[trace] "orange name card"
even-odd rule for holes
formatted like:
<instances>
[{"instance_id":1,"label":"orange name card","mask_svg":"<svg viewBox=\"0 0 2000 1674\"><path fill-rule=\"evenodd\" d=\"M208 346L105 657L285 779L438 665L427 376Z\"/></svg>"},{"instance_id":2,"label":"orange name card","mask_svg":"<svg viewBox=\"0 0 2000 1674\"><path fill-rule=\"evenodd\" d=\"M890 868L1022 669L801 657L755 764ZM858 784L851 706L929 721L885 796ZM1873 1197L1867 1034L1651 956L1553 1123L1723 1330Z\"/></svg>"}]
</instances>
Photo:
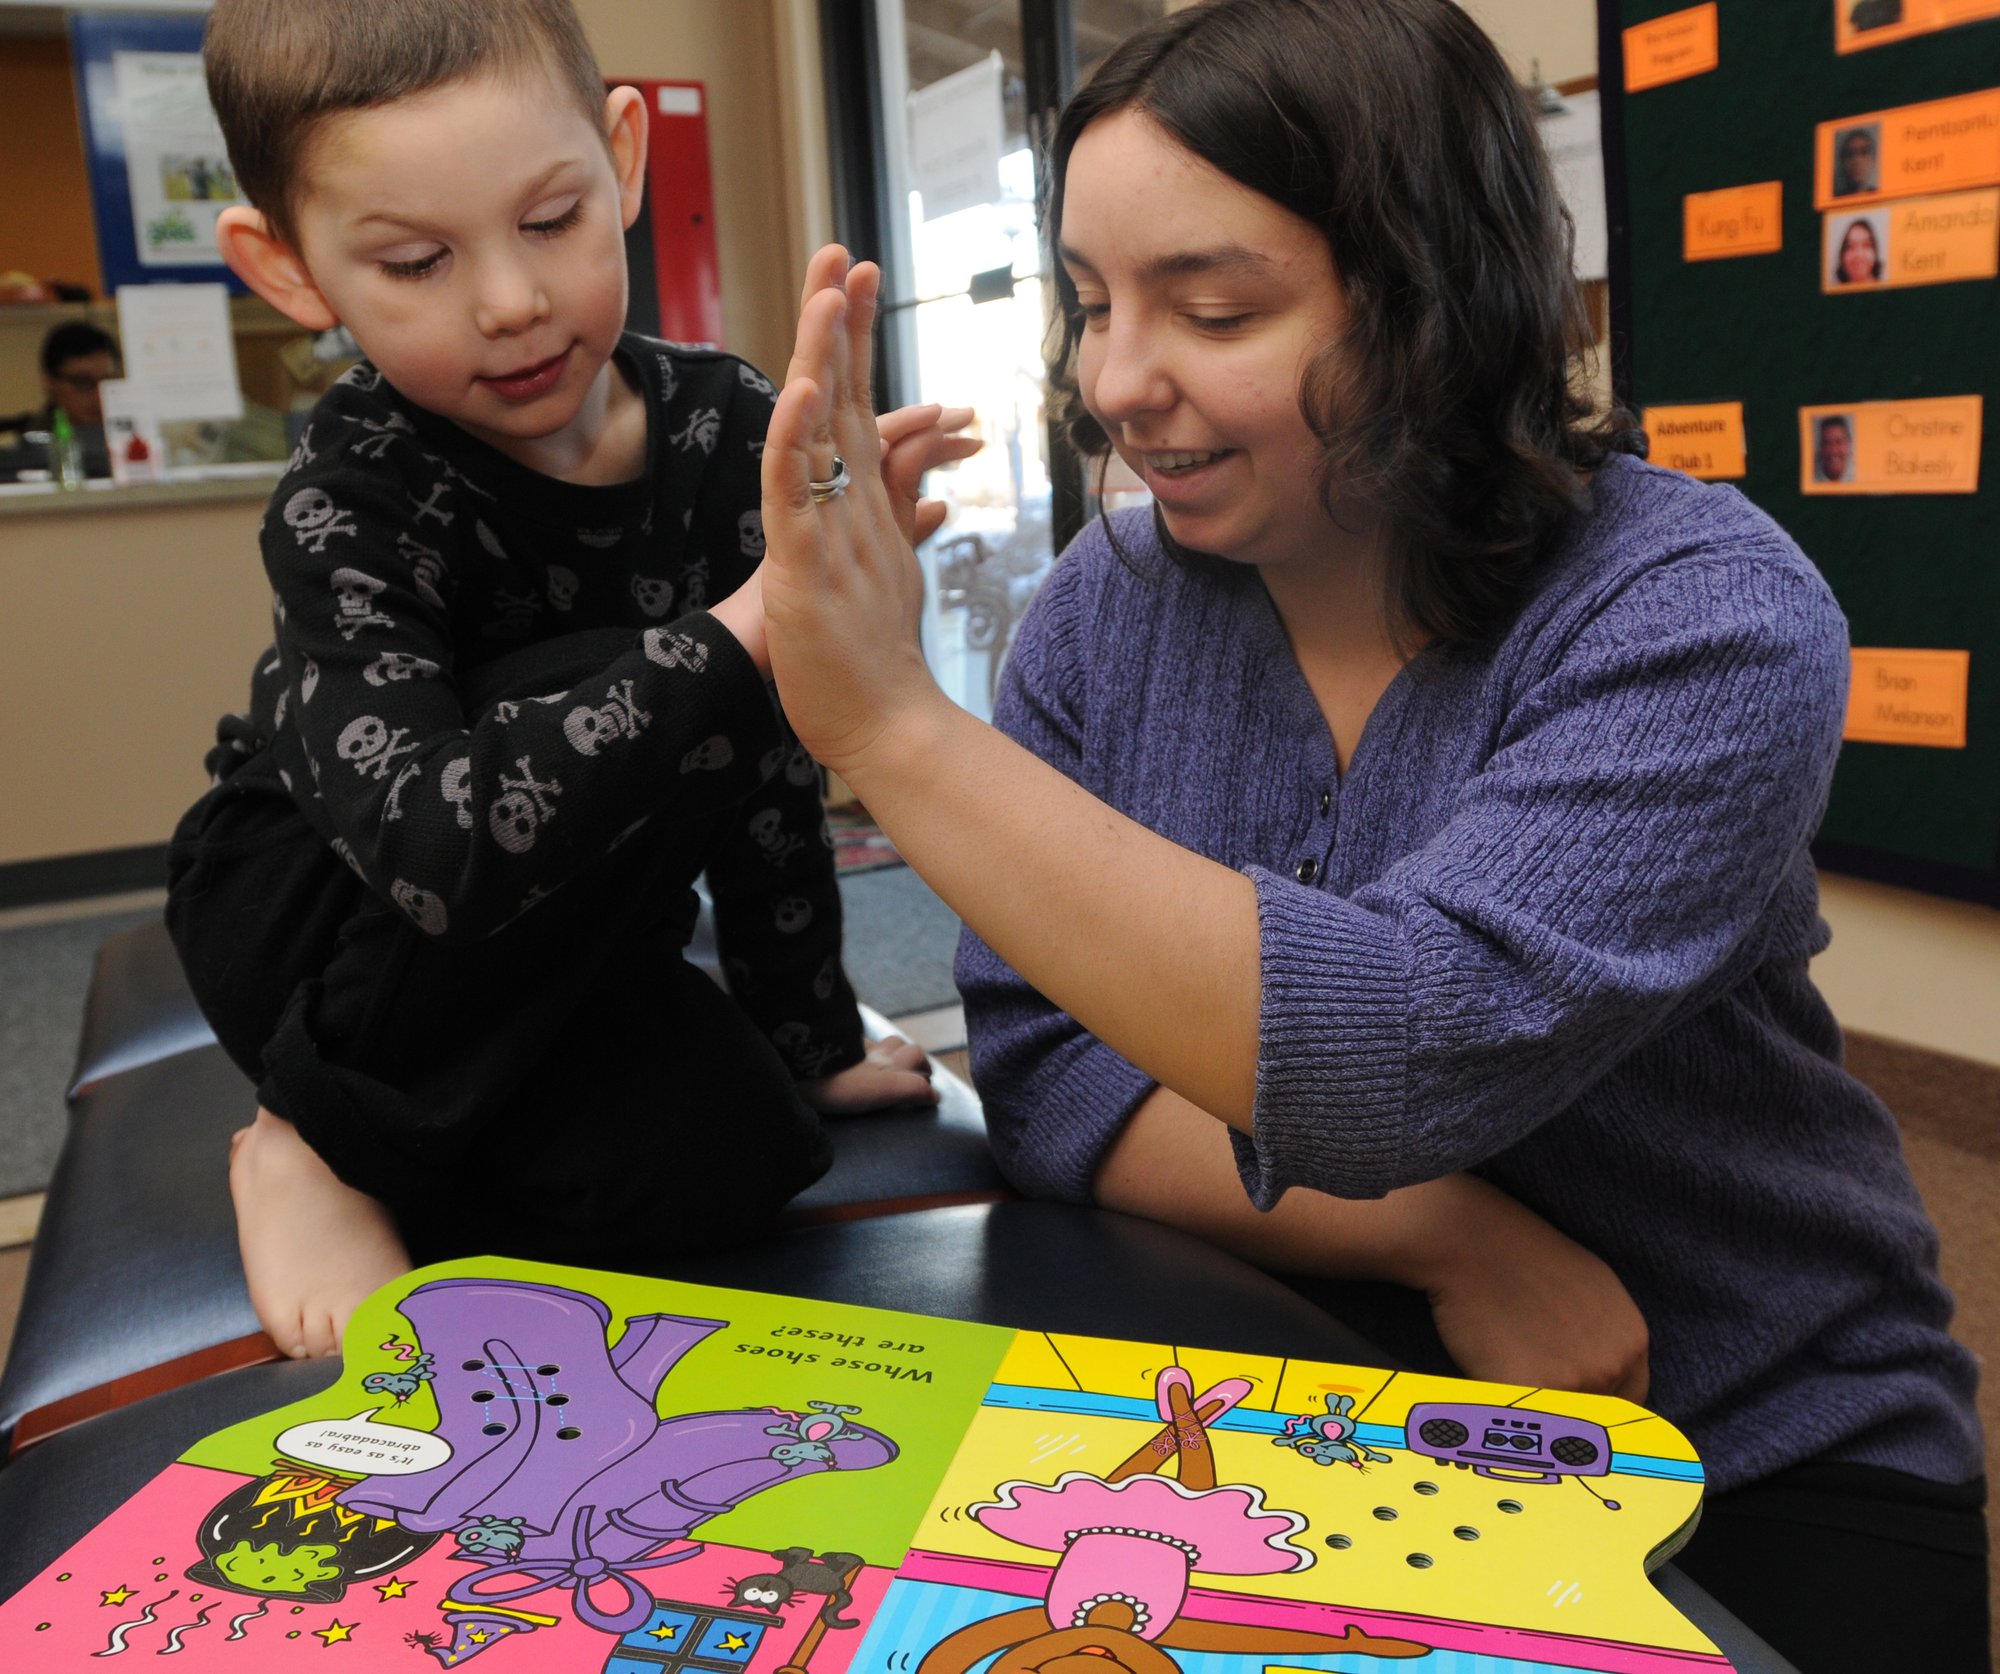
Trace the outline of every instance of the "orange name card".
<instances>
[{"instance_id":1,"label":"orange name card","mask_svg":"<svg viewBox=\"0 0 2000 1674\"><path fill-rule=\"evenodd\" d=\"M1900 401L1881 401L1800 408L1801 492L1810 495L1971 493L1977 491L1982 419L1982 397L1969 396Z\"/></svg>"},{"instance_id":2,"label":"orange name card","mask_svg":"<svg viewBox=\"0 0 2000 1674\"><path fill-rule=\"evenodd\" d=\"M1947 26L1941 15L1941 0L1841 0L1833 0L1835 48L1838 53L1850 53L1932 32Z\"/></svg>"},{"instance_id":3,"label":"orange name card","mask_svg":"<svg viewBox=\"0 0 2000 1674\"><path fill-rule=\"evenodd\" d=\"M1687 262L1771 253L1782 249L1782 182L1775 181L1687 195L1684 199L1684 256Z\"/></svg>"},{"instance_id":4,"label":"orange name card","mask_svg":"<svg viewBox=\"0 0 2000 1674\"><path fill-rule=\"evenodd\" d=\"M1852 648L1852 676L1843 738L1851 741L1953 748L1966 748L1970 652L1961 650Z\"/></svg>"},{"instance_id":5,"label":"orange name card","mask_svg":"<svg viewBox=\"0 0 2000 1674\"><path fill-rule=\"evenodd\" d=\"M1649 441L1649 461L1706 480L1742 478L1748 471L1743 409L1740 401L1708 404L1645 408L1643 422Z\"/></svg>"},{"instance_id":6,"label":"orange name card","mask_svg":"<svg viewBox=\"0 0 2000 1674\"><path fill-rule=\"evenodd\" d=\"M1712 2L1698 5L1623 30L1625 89L1630 94L1717 69L1719 62L1718 5Z\"/></svg>"},{"instance_id":7,"label":"orange name card","mask_svg":"<svg viewBox=\"0 0 2000 1674\"><path fill-rule=\"evenodd\" d=\"M1851 53L1972 22L2000 17L2000 0L1833 0L1836 52Z\"/></svg>"},{"instance_id":8,"label":"orange name card","mask_svg":"<svg viewBox=\"0 0 2000 1674\"><path fill-rule=\"evenodd\" d=\"M2000 183L2000 88L1952 98L1842 118L1817 125L1815 147L1815 204L1822 210L1851 207L1881 199L1955 191Z\"/></svg>"},{"instance_id":9,"label":"orange name card","mask_svg":"<svg viewBox=\"0 0 2000 1674\"><path fill-rule=\"evenodd\" d=\"M1824 217L1821 287L1827 294L1854 294L1870 290L2000 277L2000 187L1896 201L1860 210L1831 212Z\"/></svg>"}]
</instances>

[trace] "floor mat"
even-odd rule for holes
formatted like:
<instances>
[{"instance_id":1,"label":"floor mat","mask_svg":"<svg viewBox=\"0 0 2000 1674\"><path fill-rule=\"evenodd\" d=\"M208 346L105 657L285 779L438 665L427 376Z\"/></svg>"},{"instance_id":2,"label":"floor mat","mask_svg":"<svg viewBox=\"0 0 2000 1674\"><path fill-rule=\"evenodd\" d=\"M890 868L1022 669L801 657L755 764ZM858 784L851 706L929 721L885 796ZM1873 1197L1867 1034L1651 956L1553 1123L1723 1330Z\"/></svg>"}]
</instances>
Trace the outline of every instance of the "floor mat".
<instances>
[{"instance_id":1,"label":"floor mat","mask_svg":"<svg viewBox=\"0 0 2000 1674\"><path fill-rule=\"evenodd\" d=\"M858 806L828 810L827 820L834 839L836 868L842 877L906 864L887 837Z\"/></svg>"}]
</instances>

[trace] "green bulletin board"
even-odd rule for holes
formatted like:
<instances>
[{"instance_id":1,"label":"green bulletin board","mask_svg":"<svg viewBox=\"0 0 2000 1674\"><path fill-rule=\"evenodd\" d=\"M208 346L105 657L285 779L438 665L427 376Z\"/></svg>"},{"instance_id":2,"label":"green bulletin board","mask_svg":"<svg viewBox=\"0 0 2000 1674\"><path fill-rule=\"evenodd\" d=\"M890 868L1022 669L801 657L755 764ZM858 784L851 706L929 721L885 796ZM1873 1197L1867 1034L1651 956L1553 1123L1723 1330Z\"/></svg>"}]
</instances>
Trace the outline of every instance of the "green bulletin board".
<instances>
[{"instance_id":1,"label":"green bulletin board","mask_svg":"<svg viewBox=\"0 0 2000 1674\"><path fill-rule=\"evenodd\" d=\"M1825 574L1847 614L1855 647L1941 648L1971 653L1964 747L1846 742L1817 852L1829 868L2000 905L2000 459L1984 445L1977 493L1809 495L1801 490L1800 407L1990 394L2000 367L2000 278L1822 295L1822 217L1813 198L1817 125L1844 117L2000 88L2000 21L1972 23L1843 55L1835 53L1835 0L1718 0L1716 68L1632 93L1624 85L1623 31L1688 9L1688 0L1600 0L1601 80L1612 251L1614 382L1632 407L1741 401L1748 473L1734 484L1785 527ZM1773 180L1782 186L1782 247L1773 253L1690 262L1683 258L1683 198ZM1985 426L2000 423L2000 401L1987 400Z\"/></svg>"}]
</instances>

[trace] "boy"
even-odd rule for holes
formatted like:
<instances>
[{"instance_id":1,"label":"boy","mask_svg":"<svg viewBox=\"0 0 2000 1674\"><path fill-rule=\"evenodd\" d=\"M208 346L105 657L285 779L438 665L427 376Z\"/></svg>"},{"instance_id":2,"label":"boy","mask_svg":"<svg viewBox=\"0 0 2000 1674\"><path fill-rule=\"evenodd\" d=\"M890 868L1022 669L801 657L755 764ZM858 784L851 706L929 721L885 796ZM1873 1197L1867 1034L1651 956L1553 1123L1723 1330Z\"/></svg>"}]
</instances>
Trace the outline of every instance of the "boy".
<instances>
[{"instance_id":1,"label":"boy","mask_svg":"<svg viewBox=\"0 0 2000 1674\"><path fill-rule=\"evenodd\" d=\"M772 386L744 362L627 335L623 233L639 210L647 110L636 90L605 88L568 0L218 0L205 42L210 91L246 198L217 225L223 256L251 288L305 328L348 327L367 357L316 408L268 510L261 537L278 639L254 676L250 714L223 721L210 790L175 834L168 919L196 994L230 1055L259 1083L260 1110L232 1146L231 1183L251 1297L272 1338L292 1354L333 1354L354 1303L419 1257L484 1250L624 1267L753 1227L826 1167L816 1114L933 1098L922 1053L899 1041L867 1053L839 958L839 905L812 766L770 698L761 616L758 470ZM907 505L923 465L966 450L922 410L884 422ZM706 869L734 1003L682 958Z\"/></svg>"}]
</instances>

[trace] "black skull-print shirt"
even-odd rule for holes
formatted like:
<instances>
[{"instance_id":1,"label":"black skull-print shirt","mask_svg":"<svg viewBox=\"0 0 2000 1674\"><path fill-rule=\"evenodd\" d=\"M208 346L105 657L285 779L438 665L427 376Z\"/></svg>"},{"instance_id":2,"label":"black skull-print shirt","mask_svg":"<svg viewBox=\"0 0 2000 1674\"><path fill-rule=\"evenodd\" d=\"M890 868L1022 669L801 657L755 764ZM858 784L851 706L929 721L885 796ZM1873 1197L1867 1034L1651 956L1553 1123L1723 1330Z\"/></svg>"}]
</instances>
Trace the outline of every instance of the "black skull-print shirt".
<instances>
[{"instance_id":1,"label":"black skull-print shirt","mask_svg":"<svg viewBox=\"0 0 2000 1674\"><path fill-rule=\"evenodd\" d=\"M762 557L759 468L775 390L741 359L626 334L617 357L648 398L647 467L638 479L609 487L571 484L534 472L407 401L367 362L352 368L315 408L263 521L260 545L274 595L276 646L254 676L249 733L270 755L307 819L373 890L429 934L460 942L488 937L652 821L705 834L688 876L706 869L730 988L800 1076L820 1075L860 1057L859 1017L839 961L840 909L815 770L743 648L703 607L732 593ZM477 706L480 670L522 647L588 630L619 629L598 672L563 689Z\"/></svg>"}]
</instances>

